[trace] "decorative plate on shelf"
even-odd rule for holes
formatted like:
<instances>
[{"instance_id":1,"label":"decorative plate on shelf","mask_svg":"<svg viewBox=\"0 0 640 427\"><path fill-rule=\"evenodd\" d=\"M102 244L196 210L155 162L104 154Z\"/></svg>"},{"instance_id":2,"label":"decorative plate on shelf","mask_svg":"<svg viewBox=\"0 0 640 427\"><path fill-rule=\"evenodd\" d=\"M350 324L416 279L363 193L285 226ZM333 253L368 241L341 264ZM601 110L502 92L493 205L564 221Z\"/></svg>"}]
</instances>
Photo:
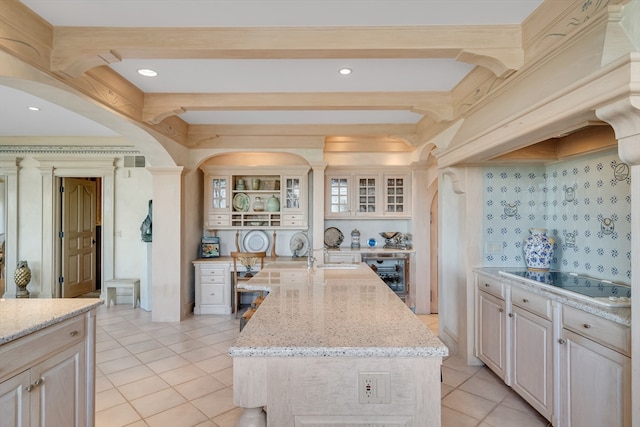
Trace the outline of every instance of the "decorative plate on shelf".
<instances>
[{"instance_id":1,"label":"decorative plate on shelf","mask_svg":"<svg viewBox=\"0 0 640 427\"><path fill-rule=\"evenodd\" d=\"M290 248L293 257L303 257L307 255L308 249L308 241L305 234L301 232L296 232L292 237L290 241Z\"/></svg>"},{"instance_id":2,"label":"decorative plate on shelf","mask_svg":"<svg viewBox=\"0 0 640 427\"><path fill-rule=\"evenodd\" d=\"M338 228L334 227L330 227L325 230L324 235L324 242L327 247L332 248L338 248L344 239L344 235Z\"/></svg>"},{"instance_id":3,"label":"decorative plate on shelf","mask_svg":"<svg viewBox=\"0 0 640 427\"><path fill-rule=\"evenodd\" d=\"M245 252L259 252L266 251L269 247L270 242L269 237L265 231L259 230L252 230L246 234L246 235L243 239L243 246Z\"/></svg>"},{"instance_id":4,"label":"decorative plate on shelf","mask_svg":"<svg viewBox=\"0 0 640 427\"><path fill-rule=\"evenodd\" d=\"M242 212L245 212L249 210L250 204L250 199L248 195L244 193L237 193L234 197L232 202L234 210Z\"/></svg>"}]
</instances>

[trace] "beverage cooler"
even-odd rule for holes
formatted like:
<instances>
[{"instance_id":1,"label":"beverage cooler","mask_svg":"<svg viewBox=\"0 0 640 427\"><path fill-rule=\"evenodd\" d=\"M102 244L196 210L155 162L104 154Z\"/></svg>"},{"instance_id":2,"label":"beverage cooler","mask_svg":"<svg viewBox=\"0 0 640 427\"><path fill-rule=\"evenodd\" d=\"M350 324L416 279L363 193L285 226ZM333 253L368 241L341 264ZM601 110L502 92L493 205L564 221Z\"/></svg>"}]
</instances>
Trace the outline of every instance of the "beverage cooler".
<instances>
[{"instance_id":1,"label":"beverage cooler","mask_svg":"<svg viewBox=\"0 0 640 427\"><path fill-rule=\"evenodd\" d=\"M366 263L404 302L409 293L410 254L398 253L372 253L372 254L362 254L362 261Z\"/></svg>"}]
</instances>

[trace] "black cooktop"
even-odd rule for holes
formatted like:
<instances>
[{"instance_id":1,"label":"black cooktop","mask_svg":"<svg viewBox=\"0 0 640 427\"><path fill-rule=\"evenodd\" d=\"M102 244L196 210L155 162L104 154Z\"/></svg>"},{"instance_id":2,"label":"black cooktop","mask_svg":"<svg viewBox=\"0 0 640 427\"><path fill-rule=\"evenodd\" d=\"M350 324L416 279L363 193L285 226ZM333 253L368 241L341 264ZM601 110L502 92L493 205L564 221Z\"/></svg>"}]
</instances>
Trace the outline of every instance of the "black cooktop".
<instances>
[{"instance_id":1,"label":"black cooktop","mask_svg":"<svg viewBox=\"0 0 640 427\"><path fill-rule=\"evenodd\" d=\"M553 286L560 289L596 299L605 305L620 306L630 302L631 294L631 287L606 281L577 275L576 274L552 271L546 272L540 272L524 270L517 271L500 271L504 274L510 274L545 284Z\"/></svg>"}]
</instances>

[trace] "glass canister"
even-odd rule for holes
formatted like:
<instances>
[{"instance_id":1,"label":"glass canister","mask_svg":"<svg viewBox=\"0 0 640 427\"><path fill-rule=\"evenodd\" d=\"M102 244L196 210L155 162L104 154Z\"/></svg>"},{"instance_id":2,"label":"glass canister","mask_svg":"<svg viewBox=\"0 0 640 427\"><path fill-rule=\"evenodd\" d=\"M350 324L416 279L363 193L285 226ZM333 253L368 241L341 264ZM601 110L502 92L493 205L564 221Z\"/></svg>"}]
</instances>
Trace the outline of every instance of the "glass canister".
<instances>
[{"instance_id":1,"label":"glass canister","mask_svg":"<svg viewBox=\"0 0 640 427\"><path fill-rule=\"evenodd\" d=\"M351 233L351 248L360 248L360 232L356 227Z\"/></svg>"},{"instance_id":2,"label":"glass canister","mask_svg":"<svg viewBox=\"0 0 640 427\"><path fill-rule=\"evenodd\" d=\"M261 197L256 197L253 203L252 208L254 212L261 212L265 210L265 204Z\"/></svg>"}]
</instances>

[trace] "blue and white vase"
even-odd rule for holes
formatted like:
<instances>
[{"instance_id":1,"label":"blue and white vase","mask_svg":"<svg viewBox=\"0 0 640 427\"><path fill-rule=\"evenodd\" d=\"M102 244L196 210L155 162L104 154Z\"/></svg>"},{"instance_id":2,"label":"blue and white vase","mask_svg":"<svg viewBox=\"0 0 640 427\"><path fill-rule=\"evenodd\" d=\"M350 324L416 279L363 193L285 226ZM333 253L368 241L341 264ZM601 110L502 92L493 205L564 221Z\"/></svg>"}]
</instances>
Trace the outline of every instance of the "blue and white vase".
<instances>
[{"instance_id":1,"label":"blue and white vase","mask_svg":"<svg viewBox=\"0 0 640 427\"><path fill-rule=\"evenodd\" d=\"M547 229L543 228L533 228L529 230L531 234L525 239L523 248L526 264L529 271L548 271L552 260L554 240L546 236Z\"/></svg>"}]
</instances>

